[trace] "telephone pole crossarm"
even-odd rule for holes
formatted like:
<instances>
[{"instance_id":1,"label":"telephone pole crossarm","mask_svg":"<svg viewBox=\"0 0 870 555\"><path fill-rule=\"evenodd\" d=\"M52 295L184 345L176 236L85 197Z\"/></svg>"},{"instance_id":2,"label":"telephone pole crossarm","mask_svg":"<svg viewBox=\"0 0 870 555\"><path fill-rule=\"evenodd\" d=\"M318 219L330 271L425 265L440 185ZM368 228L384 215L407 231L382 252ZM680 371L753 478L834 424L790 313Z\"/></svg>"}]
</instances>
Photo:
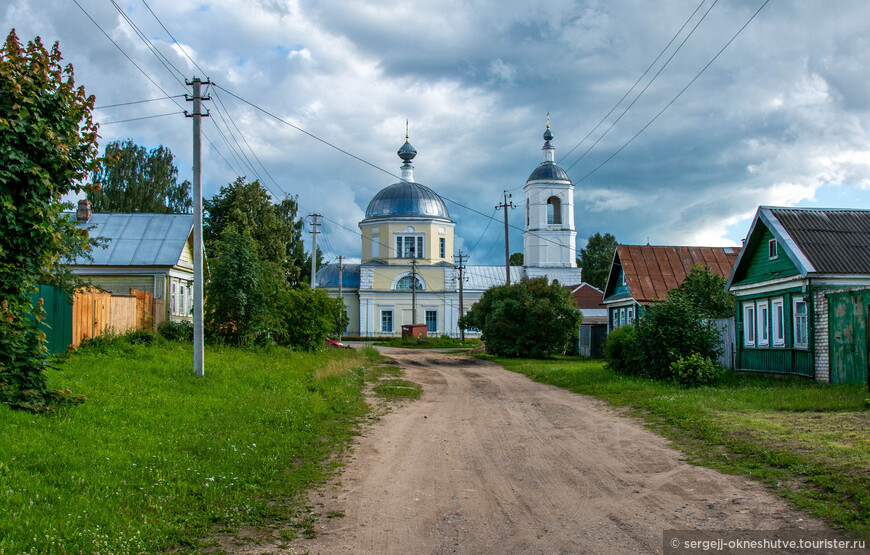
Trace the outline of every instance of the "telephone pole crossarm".
<instances>
[{"instance_id":1,"label":"telephone pole crossarm","mask_svg":"<svg viewBox=\"0 0 870 555\"><path fill-rule=\"evenodd\" d=\"M504 199L502 203L498 204L495 208L497 209L504 208L505 257L505 261L506 279L505 283L508 287L510 284L510 264L509 233L508 212L508 208L513 209L518 207L508 200L513 196L506 190L504 192Z\"/></svg>"}]
</instances>

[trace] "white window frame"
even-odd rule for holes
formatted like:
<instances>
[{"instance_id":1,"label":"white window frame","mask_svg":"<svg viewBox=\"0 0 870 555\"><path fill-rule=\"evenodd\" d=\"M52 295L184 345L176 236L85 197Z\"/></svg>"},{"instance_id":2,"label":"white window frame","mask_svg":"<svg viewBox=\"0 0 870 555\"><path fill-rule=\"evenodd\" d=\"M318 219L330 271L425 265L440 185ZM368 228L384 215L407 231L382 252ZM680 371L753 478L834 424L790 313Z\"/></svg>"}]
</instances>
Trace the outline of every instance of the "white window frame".
<instances>
[{"instance_id":1,"label":"white window frame","mask_svg":"<svg viewBox=\"0 0 870 555\"><path fill-rule=\"evenodd\" d=\"M755 328L756 323L755 320L755 305L753 302L744 303L743 308L744 346L755 346L756 341Z\"/></svg>"},{"instance_id":2,"label":"white window frame","mask_svg":"<svg viewBox=\"0 0 870 555\"><path fill-rule=\"evenodd\" d=\"M627 324L631 324L634 320L634 307L630 307L626 309L626 314L627 318L626 322Z\"/></svg>"},{"instance_id":3,"label":"white window frame","mask_svg":"<svg viewBox=\"0 0 870 555\"><path fill-rule=\"evenodd\" d=\"M794 344L795 348L808 348L809 340L808 314L809 306L804 297L795 297L793 300L793 306ZM797 308L798 304L803 304L805 309L803 314L799 315ZM802 335L803 341L798 341Z\"/></svg>"},{"instance_id":4,"label":"white window frame","mask_svg":"<svg viewBox=\"0 0 870 555\"><path fill-rule=\"evenodd\" d=\"M399 233L395 235L396 254L396 258L425 258L425 234L421 233ZM414 246L414 251L412 255L412 249L408 246Z\"/></svg>"},{"instance_id":5,"label":"white window frame","mask_svg":"<svg viewBox=\"0 0 870 555\"><path fill-rule=\"evenodd\" d=\"M785 345L785 319L783 298L782 297L771 300L771 307L772 323L773 335L772 339L774 347L781 347Z\"/></svg>"},{"instance_id":6,"label":"white window frame","mask_svg":"<svg viewBox=\"0 0 870 555\"><path fill-rule=\"evenodd\" d=\"M769 260L773 260L778 258L778 243L776 239L769 239Z\"/></svg>"},{"instance_id":7,"label":"white window frame","mask_svg":"<svg viewBox=\"0 0 870 555\"><path fill-rule=\"evenodd\" d=\"M756 342L757 346L769 346L770 342L770 309L768 300L766 298L765 300L756 302L756 317L757 321Z\"/></svg>"},{"instance_id":8,"label":"white window frame","mask_svg":"<svg viewBox=\"0 0 870 555\"><path fill-rule=\"evenodd\" d=\"M627 323L626 316L626 309L621 307L620 312L620 321L621 325L625 325Z\"/></svg>"},{"instance_id":9,"label":"white window frame","mask_svg":"<svg viewBox=\"0 0 870 555\"><path fill-rule=\"evenodd\" d=\"M442 259L446 258L446 238L440 236L439 241L439 255Z\"/></svg>"},{"instance_id":10,"label":"white window frame","mask_svg":"<svg viewBox=\"0 0 870 555\"><path fill-rule=\"evenodd\" d=\"M438 309L424 309L424 322L427 326L427 333L433 333L438 334ZM434 329L429 330L429 325L428 318L430 314L434 314Z\"/></svg>"},{"instance_id":11,"label":"white window frame","mask_svg":"<svg viewBox=\"0 0 870 555\"><path fill-rule=\"evenodd\" d=\"M177 296L177 289L178 287L176 279L171 279L170 286L170 314L176 314Z\"/></svg>"},{"instance_id":12,"label":"white window frame","mask_svg":"<svg viewBox=\"0 0 870 555\"><path fill-rule=\"evenodd\" d=\"M394 313L392 309L382 309L380 312L380 327L381 333L393 333L395 328L394 319ZM389 320L390 328L386 330L384 325L385 323L384 318L386 314L389 314Z\"/></svg>"},{"instance_id":13,"label":"white window frame","mask_svg":"<svg viewBox=\"0 0 870 555\"><path fill-rule=\"evenodd\" d=\"M617 309L613 309L612 316L611 315L612 324L611 322L612 329L615 329L619 327L619 321L618 319L619 313Z\"/></svg>"}]
</instances>

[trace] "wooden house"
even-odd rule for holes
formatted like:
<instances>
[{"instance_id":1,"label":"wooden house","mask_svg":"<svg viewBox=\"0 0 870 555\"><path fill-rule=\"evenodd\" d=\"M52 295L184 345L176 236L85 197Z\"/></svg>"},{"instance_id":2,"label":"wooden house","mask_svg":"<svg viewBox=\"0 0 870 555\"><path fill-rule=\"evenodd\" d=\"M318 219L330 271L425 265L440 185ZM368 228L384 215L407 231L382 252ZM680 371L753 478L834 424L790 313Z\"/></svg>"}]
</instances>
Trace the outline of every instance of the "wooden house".
<instances>
[{"instance_id":1,"label":"wooden house","mask_svg":"<svg viewBox=\"0 0 870 555\"><path fill-rule=\"evenodd\" d=\"M88 277L99 289L118 295L130 295L131 290L153 293L153 315L155 328L162 321L192 320L193 303L193 214L125 213L92 213L88 200L79 201L78 212L69 216L77 218L79 227L87 229L90 237L107 240L105 248L93 248L91 252L92 260L81 257L71 263L74 274Z\"/></svg>"},{"instance_id":2,"label":"wooden house","mask_svg":"<svg viewBox=\"0 0 870 555\"><path fill-rule=\"evenodd\" d=\"M868 378L868 311L870 307L870 211L850 209L784 208L761 206L756 213L738 260L728 281L728 289L736 297L737 319L737 369L800 375L831 383L866 383Z\"/></svg>"},{"instance_id":3,"label":"wooden house","mask_svg":"<svg viewBox=\"0 0 870 555\"><path fill-rule=\"evenodd\" d=\"M579 330L577 350L581 356L604 357L604 342L606 337L608 317L607 308L603 303L603 291L587 283L582 283L578 285L565 286L572 296L578 309L584 316Z\"/></svg>"},{"instance_id":4,"label":"wooden house","mask_svg":"<svg viewBox=\"0 0 870 555\"><path fill-rule=\"evenodd\" d=\"M632 322L641 315L643 306L655 300L664 300L670 290L680 285L694 266L699 264L708 267L711 272L728 277L739 255L737 248L725 247L619 245L614 253L609 275L605 286L603 302L608 310L608 331Z\"/></svg>"}]
</instances>

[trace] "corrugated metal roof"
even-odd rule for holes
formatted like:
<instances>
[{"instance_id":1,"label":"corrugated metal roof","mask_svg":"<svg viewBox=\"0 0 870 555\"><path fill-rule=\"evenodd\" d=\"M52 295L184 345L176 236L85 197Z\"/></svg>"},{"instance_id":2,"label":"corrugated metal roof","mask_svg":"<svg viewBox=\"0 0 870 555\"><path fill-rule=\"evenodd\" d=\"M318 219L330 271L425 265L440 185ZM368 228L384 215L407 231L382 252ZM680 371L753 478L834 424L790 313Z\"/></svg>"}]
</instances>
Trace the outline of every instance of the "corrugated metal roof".
<instances>
[{"instance_id":1,"label":"corrugated metal roof","mask_svg":"<svg viewBox=\"0 0 870 555\"><path fill-rule=\"evenodd\" d=\"M812 271L824 274L870 274L870 210L841 209L791 208L769 208L770 213L775 217L812 265Z\"/></svg>"},{"instance_id":2,"label":"corrugated metal roof","mask_svg":"<svg viewBox=\"0 0 870 555\"><path fill-rule=\"evenodd\" d=\"M505 284L505 266L496 266L468 265L463 272L464 284L464 290L485 290L493 286ZM516 283L520 281L524 275L522 266L510 266L511 283Z\"/></svg>"},{"instance_id":3,"label":"corrugated metal roof","mask_svg":"<svg viewBox=\"0 0 870 555\"><path fill-rule=\"evenodd\" d=\"M709 267L711 272L728 278L739 255L739 249L730 247L662 246L638 245L618 245L617 255L623 269L632 297L639 302L649 302L653 300L666 298L668 291L680 285L695 264L699 264Z\"/></svg>"},{"instance_id":4,"label":"corrugated metal roof","mask_svg":"<svg viewBox=\"0 0 870 555\"><path fill-rule=\"evenodd\" d=\"M339 287L339 268L337 263L333 263L322 267L316 274L316 283L318 287ZM360 264L343 264L341 277L342 287L356 288L360 287Z\"/></svg>"},{"instance_id":5,"label":"corrugated metal roof","mask_svg":"<svg viewBox=\"0 0 870 555\"><path fill-rule=\"evenodd\" d=\"M92 249L93 262L80 257L75 260L74 265L127 266L172 266L177 264L193 228L193 214L115 213L93 213L87 222L78 224L80 228L95 227L89 231L90 238L104 238L109 240L105 249L99 248ZM67 213L68 217L75 218L75 213Z\"/></svg>"}]
</instances>

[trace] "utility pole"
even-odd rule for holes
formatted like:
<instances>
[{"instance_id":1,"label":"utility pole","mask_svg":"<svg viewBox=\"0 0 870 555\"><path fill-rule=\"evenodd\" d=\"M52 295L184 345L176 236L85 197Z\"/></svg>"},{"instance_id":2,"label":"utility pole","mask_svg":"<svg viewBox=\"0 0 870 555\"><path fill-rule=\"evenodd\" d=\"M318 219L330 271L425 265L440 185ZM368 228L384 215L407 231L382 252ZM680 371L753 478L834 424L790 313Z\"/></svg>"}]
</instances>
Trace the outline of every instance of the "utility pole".
<instances>
[{"instance_id":1,"label":"utility pole","mask_svg":"<svg viewBox=\"0 0 870 555\"><path fill-rule=\"evenodd\" d=\"M195 377L204 377L204 338L203 319L204 311L203 262L202 227L202 194L201 171L201 120L203 116L208 117L208 113L203 114L201 110L201 102L211 98L201 96L201 86L203 82L196 76L192 82L186 81L187 86L192 86L192 96L186 96L186 101L193 101L193 115L185 111L185 117L193 117L193 193L194 215L193 238L194 291L193 322L194 333L193 344L194 358L193 362ZM211 84L207 78L205 85Z\"/></svg>"},{"instance_id":2,"label":"utility pole","mask_svg":"<svg viewBox=\"0 0 870 555\"><path fill-rule=\"evenodd\" d=\"M319 234L318 227L320 225L317 220L322 215L315 213L310 215L312 218L311 229L312 239L311 264L311 272L310 287L312 290L316 288L316 272L317 250L317 235Z\"/></svg>"},{"instance_id":3,"label":"utility pole","mask_svg":"<svg viewBox=\"0 0 870 555\"><path fill-rule=\"evenodd\" d=\"M343 302L342 276L343 273L342 256L339 256L339 268L338 291L338 298ZM339 314L338 341L341 342L342 330L341 324L343 321L342 314Z\"/></svg>"},{"instance_id":4,"label":"utility pole","mask_svg":"<svg viewBox=\"0 0 870 555\"><path fill-rule=\"evenodd\" d=\"M466 268L463 264L463 255L460 249L458 256L458 262L457 269L459 273L459 296L458 300L459 304L459 318L461 319L464 315L463 292L463 288L464 284L463 279L463 270ZM465 340L465 330L461 326L459 330L460 335L460 339L463 343Z\"/></svg>"},{"instance_id":5,"label":"utility pole","mask_svg":"<svg viewBox=\"0 0 870 555\"><path fill-rule=\"evenodd\" d=\"M416 273L416 258L413 258L411 262L412 274L412 324L417 324L417 315L416 292L417 286Z\"/></svg>"},{"instance_id":6,"label":"utility pole","mask_svg":"<svg viewBox=\"0 0 870 555\"><path fill-rule=\"evenodd\" d=\"M505 245L505 258L506 280L506 285L510 286L510 267L509 236L508 213L508 208L515 209L516 207L512 202L507 200L513 196L505 190L504 193L504 201L495 207L497 208L495 209L504 208Z\"/></svg>"}]
</instances>

